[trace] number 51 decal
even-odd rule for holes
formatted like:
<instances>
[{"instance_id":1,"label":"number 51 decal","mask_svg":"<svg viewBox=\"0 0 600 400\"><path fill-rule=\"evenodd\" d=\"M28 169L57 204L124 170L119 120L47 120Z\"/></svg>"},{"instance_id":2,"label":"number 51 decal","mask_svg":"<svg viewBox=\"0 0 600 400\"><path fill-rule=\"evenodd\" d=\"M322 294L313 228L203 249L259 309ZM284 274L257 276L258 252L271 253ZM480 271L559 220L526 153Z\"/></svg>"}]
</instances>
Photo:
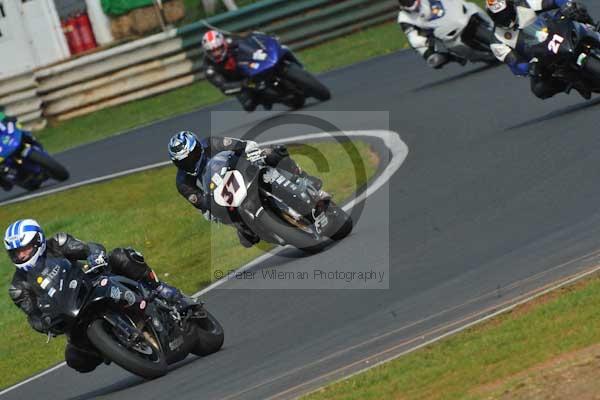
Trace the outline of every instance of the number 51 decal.
<instances>
[{"instance_id":1,"label":"number 51 decal","mask_svg":"<svg viewBox=\"0 0 600 400\"><path fill-rule=\"evenodd\" d=\"M548 50L554 53L554 54L558 54L561 45L564 41L565 39L561 36L557 34L555 34L552 39L549 43L548 46Z\"/></svg>"}]
</instances>

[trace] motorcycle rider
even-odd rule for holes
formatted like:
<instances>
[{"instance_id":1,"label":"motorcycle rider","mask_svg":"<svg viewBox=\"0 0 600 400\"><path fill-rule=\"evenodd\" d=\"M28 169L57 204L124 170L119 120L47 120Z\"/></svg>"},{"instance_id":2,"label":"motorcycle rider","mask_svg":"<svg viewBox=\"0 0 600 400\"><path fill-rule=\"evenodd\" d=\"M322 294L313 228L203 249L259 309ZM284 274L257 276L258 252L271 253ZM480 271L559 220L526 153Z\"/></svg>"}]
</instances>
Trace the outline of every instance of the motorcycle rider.
<instances>
[{"instance_id":1,"label":"motorcycle rider","mask_svg":"<svg viewBox=\"0 0 600 400\"><path fill-rule=\"evenodd\" d=\"M109 268L112 273L125 276L140 282L155 295L183 310L197 303L181 294L179 290L160 281L139 252L131 248L116 248L107 255L103 246L96 243L85 243L64 232L58 233L47 240L40 225L33 219L17 220L7 228L4 238L5 247L11 260L16 268L9 290L9 294L13 302L25 313L32 328L40 333L51 334L60 334L61 332L53 327L51 318L40 309L37 302L38 294L42 289L40 281L38 288L33 277L39 277L48 265L59 265L67 263L82 266L79 262L85 260L86 264L82 267L90 270L100 268ZM102 357L92 349L84 349L68 343L65 350L65 359L68 366L82 373L93 371L103 361Z\"/></svg>"},{"instance_id":2,"label":"motorcycle rider","mask_svg":"<svg viewBox=\"0 0 600 400\"><path fill-rule=\"evenodd\" d=\"M255 110L258 104L262 103L266 110L271 110L272 104L267 98L270 93L265 93L261 98L254 89L251 84L238 68L239 44L242 39L231 37L226 37L222 32L214 30L209 30L203 35L202 42L202 46L205 53L204 63L202 69L208 81L209 81L226 95L235 95L245 111L251 112ZM265 88L262 92L269 92L269 88ZM271 96L276 96L276 93L272 93Z\"/></svg>"},{"instance_id":3,"label":"motorcycle rider","mask_svg":"<svg viewBox=\"0 0 600 400\"><path fill-rule=\"evenodd\" d=\"M567 77L570 71L554 71L554 75L537 61L532 62L524 55L518 53L520 31L535 22L538 13L555 9L560 9L563 15L578 22L594 25L593 20L588 13L585 7L573 0L486 0L486 8L489 15L495 23L495 38L497 42L490 46L495 56L502 62L508 65L512 72L518 76L531 76L531 90L538 98L547 99L561 92L569 92L573 86L585 99L591 98L591 90L583 85L567 83L559 77Z\"/></svg>"},{"instance_id":4,"label":"motorcycle rider","mask_svg":"<svg viewBox=\"0 0 600 400\"><path fill-rule=\"evenodd\" d=\"M398 21L408 40L411 47L419 53L426 61L429 66L435 69L439 69L450 62L455 62L465 65L467 60L456 56L448 52L441 52L436 50L435 45L435 38L432 33L432 23L439 19L444 17L443 0L399 0L400 11L398 17ZM463 33L466 37L474 34L477 30L478 19L472 19Z\"/></svg>"},{"instance_id":5,"label":"motorcycle rider","mask_svg":"<svg viewBox=\"0 0 600 400\"><path fill-rule=\"evenodd\" d=\"M10 117L5 114L3 109L0 109L0 136L7 132L11 132L15 130L15 128L22 129L16 118ZM13 188L13 184L11 180L6 177L6 170L2 167L2 163L0 163L0 185L5 191L9 191ZM24 135L29 136L32 134L28 132L23 130Z\"/></svg>"},{"instance_id":6,"label":"motorcycle rider","mask_svg":"<svg viewBox=\"0 0 600 400\"><path fill-rule=\"evenodd\" d=\"M266 163L271 166L280 168L300 177L308 179L317 190L321 190L322 184L320 179L308 175L292 160L286 147L281 145L261 149L256 142L237 139L233 138L212 136L208 138L198 139L194 133L187 131L182 131L172 136L168 145L169 157L178 169L176 180L176 185L179 193L184 197L195 207L202 212L205 218L211 222L212 218L210 211L210 194L204 193L203 189L197 185L197 179L201 177L208 160L217 153L224 151L232 151L238 154L256 155L260 154L264 155ZM238 237L242 246L248 248L259 242L260 238L246 226L238 223L237 228Z\"/></svg>"}]
</instances>

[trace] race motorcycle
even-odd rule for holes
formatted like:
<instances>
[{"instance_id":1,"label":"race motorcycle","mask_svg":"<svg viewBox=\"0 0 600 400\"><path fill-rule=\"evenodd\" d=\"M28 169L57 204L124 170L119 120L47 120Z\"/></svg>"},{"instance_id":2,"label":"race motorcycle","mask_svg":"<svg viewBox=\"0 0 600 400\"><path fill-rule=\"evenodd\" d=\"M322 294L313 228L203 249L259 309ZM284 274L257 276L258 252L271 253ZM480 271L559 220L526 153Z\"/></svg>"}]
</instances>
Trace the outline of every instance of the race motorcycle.
<instances>
[{"instance_id":1,"label":"race motorcycle","mask_svg":"<svg viewBox=\"0 0 600 400\"><path fill-rule=\"evenodd\" d=\"M209 160L202 175L200 184L205 192L211 195L211 215L214 220L228 225L241 225L258 235L261 240L278 245L290 245L310 253L318 252L333 241L338 241L349 235L353 227L352 219L343 209L336 205L329 194L315 188L309 179L297 176L287 171L266 165L264 161L264 154L260 149L245 156L239 156L230 151L219 152Z\"/></svg>"},{"instance_id":2,"label":"race motorcycle","mask_svg":"<svg viewBox=\"0 0 600 400\"><path fill-rule=\"evenodd\" d=\"M476 4L459 0L449 0L439 1L429 0L435 17L427 25L421 28L429 31L429 39L436 53L448 53L453 56L455 60L464 65L468 62L475 62L496 63L497 61L490 48L493 38L493 23L487 14ZM398 18L398 23L412 24L411 20L407 18L406 14L401 12Z\"/></svg>"},{"instance_id":3,"label":"race motorcycle","mask_svg":"<svg viewBox=\"0 0 600 400\"><path fill-rule=\"evenodd\" d=\"M522 47L519 52L532 62L538 63L545 70L552 74L553 78L567 82L570 88L581 87L587 88L594 92L600 92L600 34L594 26L574 21L564 15L560 10L540 14L534 23L529 25L520 32L519 42Z\"/></svg>"},{"instance_id":4,"label":"race motorcycle","mask_svg":"<svg viewBox=\"0 0 600 400\"><path fill-rule=\"evenodd\" d=\"M63 182L69 178L69 172L58 162L45 151L43 147L31 134L20 129L17 124L10 122L5 125L0 126L0 178L2 186L5 190L10 190L14 184L30 191L39 188L44 182L50 178Z\"/></svg>"},{"instance_id":5,"label":"race motorcycle","mask_svg":"<svg viewBox=\"0 0 600 400\"><path fill-rule=\"evenodd\" d=\"M313 97L321 101L329 100L331 96L329 89L325 86L314 76L304 69L303 65L288 47L281 44L277 38L260 33L255 32L239 41L238 64L243 75L247 77L246 88L257 93L259 101L264 104L282 103L291 108L295 109L300 108L304 105L307 98Z\"/></svg>"},{"instance_id":6,"label":"race motorcycle","mask_svg":"<svg viewBox=\"0 0 600 400\"><path fill-rule=\"evenodd\" d=\"M38 306L51 320L53 335L65 333L73 345L96 354L108 363L113 362L136 375L148 379L153 379L167 374L167 365L183 360L190 352L204 357L221 349L224 338L223 329L217 320L199 303L183 311L152 294L136 281L93 268L73 266L65 260L45 268L40 275L31 278L30 284L39 291Z\"/></svg>"}]
</instances>

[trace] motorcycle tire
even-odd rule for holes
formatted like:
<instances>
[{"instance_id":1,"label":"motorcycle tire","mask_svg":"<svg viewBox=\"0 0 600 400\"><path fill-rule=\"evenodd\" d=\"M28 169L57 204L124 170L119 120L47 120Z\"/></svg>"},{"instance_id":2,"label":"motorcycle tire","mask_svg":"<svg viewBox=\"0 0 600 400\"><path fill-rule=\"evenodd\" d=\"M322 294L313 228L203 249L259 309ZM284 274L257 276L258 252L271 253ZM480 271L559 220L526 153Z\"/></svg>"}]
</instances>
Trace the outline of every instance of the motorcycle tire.
<instances>
[{"instance_id":1,"label":"motorcycle tire","mask_svg":"<svg viewBox=\"0 0 600 400\"><path fill-rule=\"evenodd\" d=\"M221 325L215 317L206 310L207 318L199 319L196 323L196 328L198 341L191 352L196 355L201 356L206 356L216 352L221 349L224 341L224 331Z\"/></svg>"},{"instance_id":2,"label":"motorcycle tire","mask_svg":"<svg viewBox=\"0 0 600 400\"><path fill-rule=\"evenodd\" d=\"M330 226L326 235L333 240L338 241L343 239L349 235L352 231L353 227L353 221L350 215L349 215L341 208L337 206L333 205L328 208L326 212L329 222Z\"/></svg>"},{"instance_id":3,"label":"motorcycle tire","mask_svg":"<svg viewBox=\"0 0 600 400\"><path fill-rule=\"evenodd\" d=\"M286 222L283 221L271 211L266 208L264 208L262 213L260 213L255 222L265 230L283 239L285 243L304 251L310 254L314 254L322 251L327 244L327 238L317 239L296 227L290 225Z\"/></svg>"},{"instance_id":4,"label":"motorcycle tire","mask_svg":"<svg viewBox=\"0 0 600 400\"><path fill-rule=\"evenodd\" d=\"M295 64L290 64L285 71L285 79L286 79L302 87L307 95L315 98L321 101L325 101L331 99L331 94L328 88L324 85L315 77L310 73L299 66Z\"/></svg>"},{"instance_id":5,"label":"motorcycle tire","mask_svg":"<svg viewBox=\"0 0 600 400\"><path fill-rule=\"evenodd\" d=\"M64 166L59 163L50 156L39 151L33 150L29 155L29 159L33 162L41 166L48 174L52 178L58 181L66 181L69 177L69 173Z\"/></svg>"},{"instance_id":6,"label":"motorcycle tire","mask_svg":"<svg viewBox=\"0 0 600 400\"><path fill-rule=\"evenodd\" d=\"M146 379L154 379L163 376L168 372L167 363L164 354L160 350L150 346L153 350L153 355L157 358L153 360L145 358L122 345L119 342L110 332L111 327L107 322L102 319L96 319L88 326L87 335L90 341L103 356L130 372Z\"/></svg>"},{"instance_id":7,"label":"motorcycle tire","mask_svg":"<svg viewBox=\"0 0 600 400\"><path fill-rule=\"evenodd\" d=\"M583 65L583 69L594 77L596 81L600 82L600 59L599 59L594 56L588 56Z\"/></svg>"}]
</instances>

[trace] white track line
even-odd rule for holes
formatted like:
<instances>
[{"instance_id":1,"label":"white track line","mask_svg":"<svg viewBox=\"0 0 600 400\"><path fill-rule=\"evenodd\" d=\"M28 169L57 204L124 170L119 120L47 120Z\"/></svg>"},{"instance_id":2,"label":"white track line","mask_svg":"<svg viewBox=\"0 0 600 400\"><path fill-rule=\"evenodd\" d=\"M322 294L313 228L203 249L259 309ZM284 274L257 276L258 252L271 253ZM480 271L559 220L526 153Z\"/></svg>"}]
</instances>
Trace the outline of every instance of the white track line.
<instances>
[{"instance_id":1,"label":"white track line","mask_svg":"<svg viewBox=\"0 0 600 400\"><path fill-rule=\"evenodd\" d=\"M375 181L371 183L364 192L345 206L345 210L364 200L387 182L399 168L408 154L408 148L396 132L381 130L372 131L346 131L338 133L320 133L303 135L260 143L264 145L281 144L343 136L364 137L373 137L381 139L393 155L388 165ZM168 165L172 162L168 161L153 164L116 173L84 181L66 186L1 203L0 205L15 203L55 193L90 184L104 181L147 170ZM1 396L54 371L66 365L65 361L53 367L12 386L0 392ZM266 253L236 271L244 271L275 255L288 247L281 247L270 253ZM192 296L199 296L217 287L226 282L229 278L225 278L212 284Z\"/></svg>"},{"instance_id":2,"label":"white track line","mask_svg":"<svg viewBox=\"0 0 600 400\"><path fill-rule=\"evenodd\" d=\"M51 368L31 377L0 392L0 396L1 396L30 382L37 379L58 369L66 365L66 361L61 363Z\"/></svg>"},{"instance_id":3,"label":"white track line","mask_svg":"<svg viewBox=\"0 0 600 400\"><path fill-rule=\"evenodd\" d=\"M0 206L17 203L48 195L57 193L79 187L112 179L144 171L169 165L171 161L166 161L127 170L79 182L53 189L31 194L2 202L0 202Z\"/></svg>"},{"instance_id":4,"label":"white track line","mask_svg":"<svg viewBox=\"0 0 600 400\"><path fill-rule=\"evenodd\" d=\"M289 138L262 143L262 145L266 145L290 143L335 137L374 137L382 140L391 153L391 159L386 167L378 177L358 196L343 206L343 210L347 211L374 193L385 184L400 167L408 155L408 147L395 132L383 130L374 130L370 131L345 131L338 133L320 133L297 136ZM240 272L246 271L262 263L266 260L277 255L281 252L293 247L291 246L280 246L269 253L264 254L236 270L222 279L215 282L192 296L195 297L202 295L232 279Z\"/></svg>"}]
</instances>

